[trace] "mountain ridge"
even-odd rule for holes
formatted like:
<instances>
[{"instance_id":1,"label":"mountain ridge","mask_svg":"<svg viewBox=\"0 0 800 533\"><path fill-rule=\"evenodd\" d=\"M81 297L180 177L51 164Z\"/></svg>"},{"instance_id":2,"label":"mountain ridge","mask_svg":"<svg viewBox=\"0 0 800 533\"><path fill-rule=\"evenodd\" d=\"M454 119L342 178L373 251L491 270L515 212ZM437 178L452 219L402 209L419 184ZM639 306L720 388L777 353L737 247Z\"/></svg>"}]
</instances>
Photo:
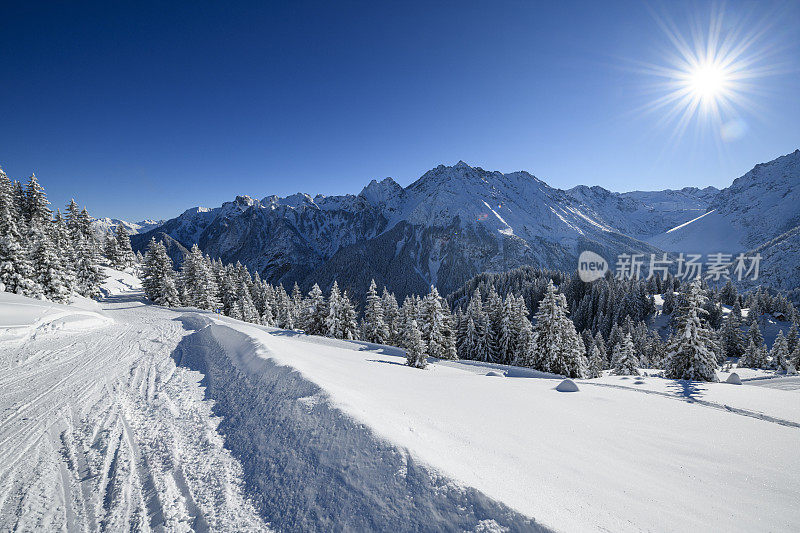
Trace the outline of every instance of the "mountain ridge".
<instances>
[{"instance_id":1,"label":"mountain ridge","mask_svg":"<svg viewBox=\"0 0 800 533\"><path fill-rule=\"evenodd\" d=\"M371 277L401 295L426 290L432 283L446 293L477 273L530 265L573 270L579 252L587 248L610 258L622 253L662 253L664 246L665 235L709 212L718 199L725 192L732 199L738 198L737 180L727 189L687 187L679 190L613 192L598 186L579 186L566 190L554 188L530 173L489 171L460 162L452 166L438 165L404 188L391 178L372 180L357 194L327 196L298 193L283 198L273 195L258 199L242 195L215 208L193 208L159 226L132 238L135 248L143 249L152 236L169 237L175 254L196 244L207 253L228 262L240 261L272 283L299 283L305 291L314 282L329 286L335 280L358 295L364 292ZM762 243L778 236L770 234Z\"/></svg>"}]
</instances>

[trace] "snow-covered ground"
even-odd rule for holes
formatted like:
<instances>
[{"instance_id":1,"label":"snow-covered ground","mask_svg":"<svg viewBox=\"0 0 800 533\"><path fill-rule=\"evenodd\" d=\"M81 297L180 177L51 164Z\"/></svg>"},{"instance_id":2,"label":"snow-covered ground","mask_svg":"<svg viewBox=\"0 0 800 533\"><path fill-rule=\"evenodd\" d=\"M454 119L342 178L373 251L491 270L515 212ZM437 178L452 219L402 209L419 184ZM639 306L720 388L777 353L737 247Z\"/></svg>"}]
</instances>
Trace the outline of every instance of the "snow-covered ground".
<instances>
[{"instance_id":1,"label":"snow-covered ground","mask_svg":"<svg viewBox=\"0 0 800 533\"><path fill-rule=\"evenodd\" d=\"M398 348L305 336L295 332L261 327L194 310L169 310L142 303L134 277L110 272L106 298L96 311L98 321L68 330L42 328L30 319L26 340L0 340L0 530L182 529L243 531L268 528L292 531L366 530L569 531L798 531L800 491L800 391L789 386L755 386L792 378L752 379L742 385L682 383L655 377L607 377L579 382L579 393L556 392L557 379L539 373L481 363L433 361L426 370L408 368Z\"/></svg>"}]
</instances>

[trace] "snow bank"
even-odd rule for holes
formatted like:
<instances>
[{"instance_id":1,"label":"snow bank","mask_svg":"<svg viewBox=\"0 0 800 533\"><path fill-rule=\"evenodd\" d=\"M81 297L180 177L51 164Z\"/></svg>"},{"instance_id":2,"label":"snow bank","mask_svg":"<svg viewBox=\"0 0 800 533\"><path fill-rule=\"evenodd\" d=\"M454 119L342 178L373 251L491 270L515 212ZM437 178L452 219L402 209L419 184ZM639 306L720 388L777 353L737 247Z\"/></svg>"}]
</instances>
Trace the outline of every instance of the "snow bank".
<instances>
[{"instance_id":1,"label":"snow bank","mask_svg":"<svg viewBox=\"0 0 800 533\"><path fill-rule=\"evenodd\" d=\"M459 485L424 466L404 449L376 436L371 428L346 415L332 403L329 393L290 367L281 365L273 352L255 337L259 334L270 335L243 324L198 314L188 314L181 317L186 329L197 330L183 339L174 352L175 362L206 375L203 381L207 397L215 401L214 414L224 417L218 429L224 435L227 446L243 465L246 490L266 520L280 530L291 531L373 530L392 531L448 530L485 530L542 531L535 522L492 500L477 490ZM291 340L287 343L305 351L314 352L317 345ZM443 448L436 451L447 456L451 451ZM411 372L423 371L402 367Z\"/></svg>"},{"instance_id":2,"label":"snow bank","mask_svg":"<svg viewBox=\"0 0 800 533\"><path fill-rule=\"evenodd\" d=\"M677 389L657 394L634 390L656 380L638 379L644 385L602 386L602 380L580 381L581 394L560 394L553 379L508 376L503 380L487 379L480 365L433 361L425 371L404 366L401 356L380 347L303 336L298 333L250 326L219 318L214 324L189 337L182 359L206 374L208 393L225 419L220 427L235 454L242 461L253 495L261 496L263 509L275 508L268 517L277 527L330 529L334 510L354 529L396 529L399 522L409 529L438 523L471 530L483 515L517 530L518 516L485 498L502 503L545 526L567 531L606 530L617 531L713 529L731 531L760 530L793 531L800 529L800 516L791 506L800 496L800 459L795 452L800 428L775 422L769 417L792 416L793 407L776 408L777 396L751 409L769 408L771 415L760 419L725 408L724 403L747 404L768 393L755 387L702 384L695 393L714 395L721 404L709 406L677 396ZM783 394L782 405L795 404L793 392L773 390L769 393ZM467 510L454 513L448 503L455 500Z\"/></svg>"},{"instance_id":3,"label":"snow bank","mask_svg":"<svg viewBox=\"0 0 800 533\"><path fill-rule=\"evenodd\" d=\"M100 310L96 303L84 298L76 297L74 303L69 305L63 305L44 300L39 300L5 292L0 292L0 342L20 342L40 332L59 330L71 331L88 329L105 325L113 321Z\"/></svg>"}]
</instances>

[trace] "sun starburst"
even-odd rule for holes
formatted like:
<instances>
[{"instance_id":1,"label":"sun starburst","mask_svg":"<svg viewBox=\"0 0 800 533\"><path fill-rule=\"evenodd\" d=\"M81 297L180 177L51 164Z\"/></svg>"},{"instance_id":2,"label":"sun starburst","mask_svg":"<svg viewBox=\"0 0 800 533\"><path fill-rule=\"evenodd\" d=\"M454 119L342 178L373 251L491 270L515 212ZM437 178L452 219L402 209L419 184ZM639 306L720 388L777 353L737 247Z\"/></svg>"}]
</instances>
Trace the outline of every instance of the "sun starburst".
<instances>
[{"instance_id":1,"label":"sun starburst","mask_svg":"<svg viewBox=\"0 0 800 533\"><path fill-rule=\"evenodd\" d=\"M725 19L723 8L713 7L706 24L694 20L687 31L682 31L669 17L655 16L656 20L667 38L669 46L660 65L646 64L641 70L653 80L649 91L655 96L641 109L648 112L658 112L662 125L673 125L676 138L682 136L691 123L713 127L723 137L742 132L743 116L755 111L759 105L752 97L758 94L758 79L772 73L765 60L772 51L762 40L769 27L763 20L756 24L735 24Z\"/></svg>"}]
</instances>

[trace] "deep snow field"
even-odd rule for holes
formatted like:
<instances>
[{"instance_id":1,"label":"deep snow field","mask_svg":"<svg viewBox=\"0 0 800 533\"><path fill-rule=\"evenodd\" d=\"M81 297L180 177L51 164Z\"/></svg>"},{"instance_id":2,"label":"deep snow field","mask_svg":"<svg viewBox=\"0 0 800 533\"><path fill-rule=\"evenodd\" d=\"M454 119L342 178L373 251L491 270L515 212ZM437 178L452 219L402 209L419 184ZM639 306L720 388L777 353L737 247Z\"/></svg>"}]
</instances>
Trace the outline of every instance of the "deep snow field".
<instances>
[{"instance_id":1,"label":"deep snow field","mask_svg":"<svg viewBox=\"0 0 800 533\"><path fill-rule=\"evenodd\" d=\"M523 369L471 362L433 361L424 371L405 366L401 349L307 336L299 333L251 325L197 310L171 310L145 304L134 275L112 271L101 303L82 300L66 307L0 292L0 531L198 530L211 531L282 530L292 531L379 530L531 531L800 531L800 379L742 370L743 384L678 382L650 376L577 380L579 392L556 392L557 377Z\"/></svg>"}]
</instances>

